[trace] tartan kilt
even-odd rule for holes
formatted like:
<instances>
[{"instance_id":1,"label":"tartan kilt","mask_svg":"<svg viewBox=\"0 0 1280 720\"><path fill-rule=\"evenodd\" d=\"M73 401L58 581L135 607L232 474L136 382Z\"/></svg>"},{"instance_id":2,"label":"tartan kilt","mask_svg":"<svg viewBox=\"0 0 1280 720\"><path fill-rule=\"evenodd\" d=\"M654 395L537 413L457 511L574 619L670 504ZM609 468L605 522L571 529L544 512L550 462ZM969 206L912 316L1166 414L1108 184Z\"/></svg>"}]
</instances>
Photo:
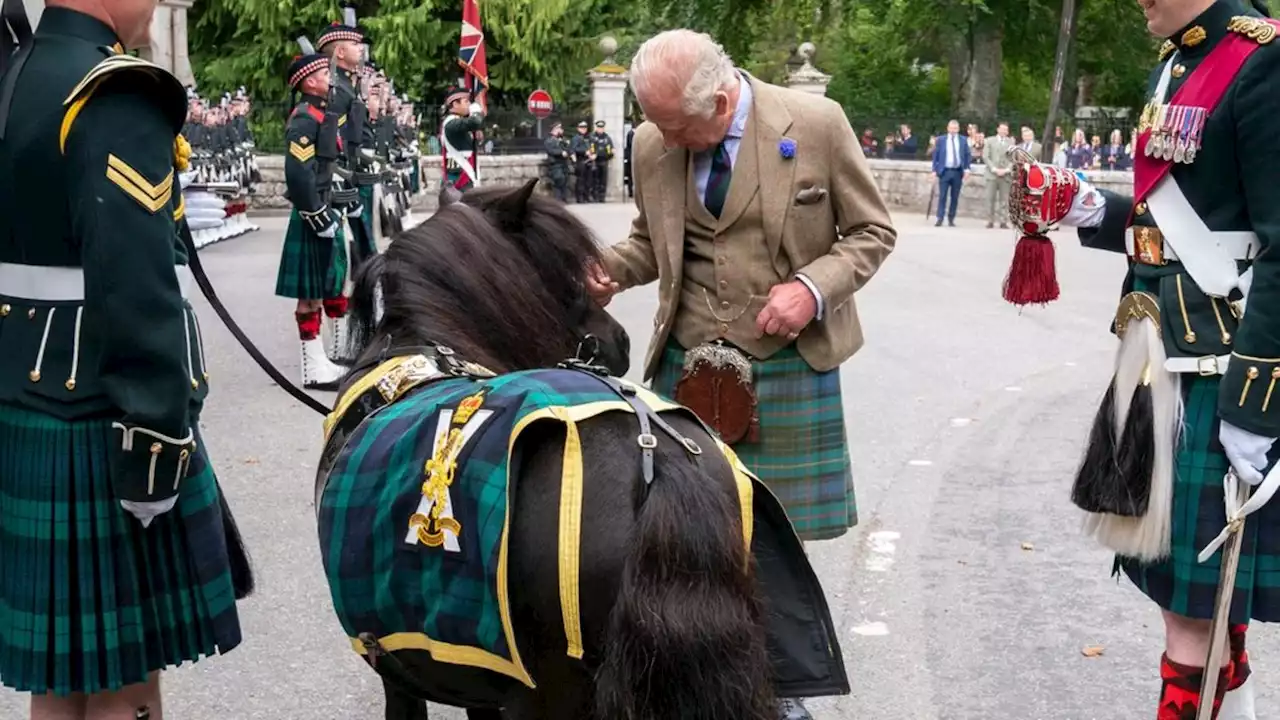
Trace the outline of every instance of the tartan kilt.
<instances>
[{"instance_id":1,"label":"tartan kilt","mask_svg":"<svg viewBox=\"0 0 1280 720\"><path fill-rule=\"evenodd\" d=\"M41 694L99 693L146 681L150 672L232 650L240 643L241 635L214 474L202 445L195 456L176 508L158 517L146 528L121 508L110 491L108 447L120 440L109 419L66 421L13 405L0 405L0 594L0 682L19 691Z\"/></svg>"},{"instance_id":2,"label":"tartan kilt","mask_svg":"<svg viewBox=\"0 0 1280 720\"><path fill-rule=\"evenodd\" d=\"M322 300L341 296L347 272L347 255L345 249L345 234L341 224L333 239L322 238L311 231L295 208L290 214L277 276L275 295L303 300Z\"/></svg>"},{"instance_id":3,"label":"tartan kilt","mask_svg":"<svg viewBox=\"0 0 1280 720\"><path fill-rule=\"evenodd\" d=\"M743 440L731 447L741 460L781 501L800 539L807 541L839 538L857 523L857 511L843 409L839 371L815 372L791 345L762 361L753 359L752 368L758 404L760 439L756 444ZM663 351L650 388L661 396L674 399L675 387L683 373L684 349L672 340Z\"/></svg>"},{"instance_id":4,"label":"tartan kilt","mask_svg":"<svg viewBox=\"0 0 1280 720\"><path fill-rule=\"evenodd\" d=\"M1212 619L1223 553L1218 552L1203 563L1197 562L1198 553L1218 535L1226 524L1223 479L1230 465L1218 440L1219 426L1217 411L1220 378L1182 375L1185 411L1183 433L1175 464L1170 558L1149 565L1118 555L1115 563L1141 591L1163 608L1189 618ZM1280 502L1271 501L1246 519L1240 559L1230 614L1230 623L1247 623L1251 619L1264 622L1280 622Z\"/></svg>"}]
</instances>

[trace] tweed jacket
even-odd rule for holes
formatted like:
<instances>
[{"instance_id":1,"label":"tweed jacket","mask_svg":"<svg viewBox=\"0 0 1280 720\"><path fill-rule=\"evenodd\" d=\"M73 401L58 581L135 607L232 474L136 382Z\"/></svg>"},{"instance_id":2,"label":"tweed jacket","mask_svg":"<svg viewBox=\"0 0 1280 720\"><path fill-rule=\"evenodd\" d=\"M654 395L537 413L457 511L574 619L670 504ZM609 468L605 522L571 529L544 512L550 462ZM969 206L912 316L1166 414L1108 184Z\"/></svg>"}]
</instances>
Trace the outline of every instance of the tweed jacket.
<instances>
[{"instance_id":1,"label":"tweed jacket","mask_svg":"<svg viewBox=\"0 0 1280 720\"><path fill-rule=\"evenodd\" d=\"M735 163L730 200L721 219L731 222L751 203L761 203L765 239L775 267L758 269L771 277L805 275L823 296L824 314L804 328L796 342L798 352L817 372L835 369L863 345L863 335L853 295L869 281L896 244L896 232L857 139L841 107L830 99L767 84L747 76L753 91L753 104L747 127L756 122L754 148L744 140ZM665 148L660 129L647 121L635 131L633 159L637 213L628 238L605 252L606 269L623 290L658 280L660 301L645 365L645 379L654 376L678 309L682 283L689 152L682 148ZM732 248L741 225L729 224L722 232L727 247ZM785 137L795 142L794 157L785 158L779 147ZM737 184L748 182L750 193L740 193Z\"/></svg>"}]
</instances>

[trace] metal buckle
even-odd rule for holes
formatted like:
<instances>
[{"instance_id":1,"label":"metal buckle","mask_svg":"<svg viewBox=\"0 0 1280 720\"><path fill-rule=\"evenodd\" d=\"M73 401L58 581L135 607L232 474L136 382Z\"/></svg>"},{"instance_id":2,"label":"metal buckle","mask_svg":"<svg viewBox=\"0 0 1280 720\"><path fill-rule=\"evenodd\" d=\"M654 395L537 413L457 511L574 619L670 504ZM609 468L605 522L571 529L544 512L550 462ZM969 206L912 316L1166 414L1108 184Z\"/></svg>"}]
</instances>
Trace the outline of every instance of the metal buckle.
<instances>
[{"instance_id":1,"label":"metal buckle","mask_svg":"<svg viewBox=\"0 0 1280 720\"><path fill-rule=\"evenodd\" d=\"M690 438L684 437L686 438L682 438L682 442L688 452L694 455L701 455L702 451L699 445L695 441Z\"/></svg>"},{"instance_id":2,"label":"metal buckle","mask_svg":"<svg viewBox=\"0 0 1280 720\"><path fill-rule=\"evenodd\" d=\"M657 447L657 440L655 435L651 433L642 433L636 437L638 444L641 448L648 449L653 449Z\"/></svg>"},{"instance_id":3,"label":"metal buckle","mask_svg":"<svg viewBox=\"0 0 1280 720\"><path fill-rule=\"evenodd\" d=\"M1215 376L1219 374L1218 365L1218 356L1206 356L1197 359L1197 367L1200 376L1207 377Z\"/></svg>"}]
</instances>

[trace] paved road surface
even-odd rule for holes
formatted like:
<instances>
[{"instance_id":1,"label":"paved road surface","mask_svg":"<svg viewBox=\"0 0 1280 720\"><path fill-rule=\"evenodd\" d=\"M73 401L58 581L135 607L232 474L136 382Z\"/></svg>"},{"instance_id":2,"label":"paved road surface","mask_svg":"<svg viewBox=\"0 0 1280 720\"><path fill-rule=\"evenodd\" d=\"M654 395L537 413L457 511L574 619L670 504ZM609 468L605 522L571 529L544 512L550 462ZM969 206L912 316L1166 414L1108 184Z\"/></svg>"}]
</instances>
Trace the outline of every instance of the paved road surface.
<instances>
[{"instance_id":1,"label":"paved road surface","mask_svg":"<svg viewBox=\"0 0 1280 720\"><path fill-rule=\"evenodd\" d=\"M832 605L854 687L851 697L809 702L818 720L1104 720L1152 717L1162 633L1157 610L1125 582L1109 579L1110 555L1079 536L1067 493L1083 437L1108 374L1113 341L1106 329L1124 270L1119 257L1080 249L1066 232L1057 235L1063 298L1051 307L1019 312L999 299L999 287L1009 259L1011 237L962 220L960 228L935 228L915 215L898 215L899 245L883 270L857 298L868 345L841 370L862 523L848 537L810 547ZM203 418L205 437L255 560L261 589L242 609L246 640L234 653L167 675L168 717L178 720L343 720L381 717L381 695L375 676L351 653L331 610L316 548L311 485L320 442L320 418L274 387L201 303L205 342L214 389ZM262 231L206 249L201 255L227 303L265 352L292 376L298 363L291 302L272 295L284 220L265 217ZM652 288L625 293L612 307L632 334L638 373L657 300ZM582 207L581 214L608 243L624 237L633 209L625 205ZM1280 632L1263 626L1250 641L1262 673L1280 667ZM1274 716L1280 706L1280 682L1258 697L1264 718ZM23 717L24 699L0 693L0 718ZM444 708L432 717L458 720L462 713ZM1101 657L1086 658L1082 647L1104 646Z\"/></svg>"}]
</instances>

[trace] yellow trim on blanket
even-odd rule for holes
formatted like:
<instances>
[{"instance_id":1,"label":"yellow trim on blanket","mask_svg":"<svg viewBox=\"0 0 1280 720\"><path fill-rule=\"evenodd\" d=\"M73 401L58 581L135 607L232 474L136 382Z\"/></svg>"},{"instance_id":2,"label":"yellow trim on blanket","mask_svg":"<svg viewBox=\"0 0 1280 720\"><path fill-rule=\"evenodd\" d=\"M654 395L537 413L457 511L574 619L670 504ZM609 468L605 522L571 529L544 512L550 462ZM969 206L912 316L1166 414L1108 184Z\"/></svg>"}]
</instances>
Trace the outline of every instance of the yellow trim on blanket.
<instances>
[{"instance_id":1,"label":"yellow trim on blanket","mask_svg":"<svg viewBox=\"0 0 1280 720\"><path fill-rule=\"evenodd\" d=\"M483 668L518 680L531 688L536 687L524 668L501 657L476 648L437 641L422 633L404 632L378 638L379 645L387 652L395 652L401 650L422 650L427 652L438 662ZM350 638L352 647L360 655L367 655L367 650L358 638Z\"/></svg>"},{"instance_id":2,"label":"yellow trim on blanket","mask_svg":"<svg viewBox=\"0 0 1280 720\"><path fill-rule=\"evenodd\" d=\"M737 487L745 546L749 561L753 536L753 526L754 514L753 510L754 494L753 477L745 467L731 447L716 437L716 444L731 465Z\"/></svg>"},{"instance_id":3,"label":"yellow trim on blanket","mask_svg":"<svg viewBox=\"0 0 1280 720\"><path fill-rule=\"evenodd\" d=\"M580 610L580 573L583 487L584 483L582 446L576 422L568 418L564 408L557 408L557 415L565 422L566 432L560 493L559 538L559 584L564 626L567 642L567 654L576 659L582 659L584 652L582 636Z\"/></svg>"},{"instance_id":4,"label":"yellow trim on blanket","mask_svg":"<svg viewBox=\"0 0 1280 720\"><path fill-rule=\"evenodd\" d=\"M325 419L323 426L324 442L328 442L333 428L357 399L374 386L388 373L416 356L399 356L386 361L367 373L348 388L340 395L334 409Z\"/></svg>"}]
</instances>

